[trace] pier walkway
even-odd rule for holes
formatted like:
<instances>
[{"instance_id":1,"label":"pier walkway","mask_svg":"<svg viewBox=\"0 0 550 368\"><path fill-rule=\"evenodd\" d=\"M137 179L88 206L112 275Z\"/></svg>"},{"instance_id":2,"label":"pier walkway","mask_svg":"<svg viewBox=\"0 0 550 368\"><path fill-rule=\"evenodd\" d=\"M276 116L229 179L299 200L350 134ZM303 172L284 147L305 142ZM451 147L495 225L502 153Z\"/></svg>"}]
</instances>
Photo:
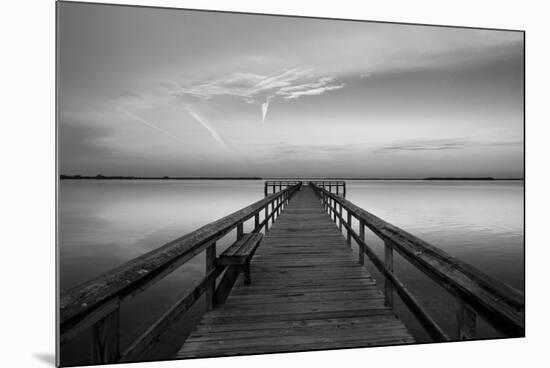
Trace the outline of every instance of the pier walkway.
<instances>
[{"instance_id":1,"label":"pier walkway","mask_svg":"<svg viewBox=\"0 0 550 368\"><path fill-rule=\"evenodd\" d=\"M414 341L402 322L396 318L390 307L384 305L384 296L377 288L376 283L364 266L358 263L344 237L323 207L319 199L310 186L304 186L293 198L264 237L251 262L251 285L245 285L240 279L225 303L206 313L178 353L176 358L200 357L296 351L410 343Z\"/></svg>"}]
</instances>

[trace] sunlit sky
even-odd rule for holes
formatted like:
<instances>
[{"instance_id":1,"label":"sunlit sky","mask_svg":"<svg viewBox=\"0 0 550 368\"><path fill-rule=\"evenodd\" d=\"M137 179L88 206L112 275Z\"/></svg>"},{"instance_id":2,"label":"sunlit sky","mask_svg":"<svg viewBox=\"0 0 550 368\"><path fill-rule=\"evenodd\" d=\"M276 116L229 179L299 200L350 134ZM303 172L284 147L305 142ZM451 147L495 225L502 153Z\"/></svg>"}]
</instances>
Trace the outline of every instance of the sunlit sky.
<instances>
[{"instance_id":1,"label":"sunlit sky","mask_svg":"<svg viewBox=\"0 0 550 368\"><path fill-rule=\"evenodd\" d=\"M480 176L523 177L523 33L512 32L360 22L71 3L58 3L58 93L59 171L63 174L161 176L372 177Z\"/></svg>"}]
</instances>

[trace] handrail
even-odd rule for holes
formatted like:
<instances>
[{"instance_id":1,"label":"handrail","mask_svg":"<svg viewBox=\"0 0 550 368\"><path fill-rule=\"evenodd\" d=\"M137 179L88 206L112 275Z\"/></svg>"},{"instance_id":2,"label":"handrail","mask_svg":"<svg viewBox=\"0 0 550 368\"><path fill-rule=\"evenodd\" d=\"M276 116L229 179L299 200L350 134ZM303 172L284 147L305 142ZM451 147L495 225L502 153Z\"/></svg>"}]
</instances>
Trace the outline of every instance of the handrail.
<instances>
[{"instance_id":1,"label":"handrail","mask_svg":"<svg viewBox=\"0 0 550 368\"><path fill-rule=\"evenodd\" d=\"M508 336L524 336L524 294L517 290L491 277L407 232L379 218L349 201L314 184L310 183L331 215L338 218L348 231L348 243L353 236L361 248L360 257L364 251L391 283L391 287L386 285L386 294L391 293L394 286L399 295L403 297L402 285L393 272L393 248L417 268L429 276L459 299L460 309L458 315L463 325L458 327L459 334L465 333L465 338L474 333L475 323L475 314L468 308L468 304L479 312L497 329ZM375 234L385 242L386 263L381 262L364 241L364 226L368 227ZM351 227L352 218L356 218L360 225L360 236ZM403 300L408 306L423 309L418 305L412 305L410 300ZM342 207L347 211L347 222L342 215ZM415 316L422 318L419 314L427 314L417 310ZM423 323L424 327L434 328Z\"/></svg>"},{"instance_id":2,"label":"handrail","mask_svg":"<svg viewBox=\"0 0 550 368\"><path fill-rule=\"evenodd\" d=\"M231 214L189 233L86 282L63 292L59 301L60 344L64 344L89 327L94 327L94 349L96 362L105 363L126 360L132 355L142 353L138 347L149 346L152 335L158 336L161 331L158 326L166 327L164 322L184 312L205 292L209 292L214 299L215 278L220 275L225 268L215 267L215 242L236 228L238 238L242 236L244 222L254 217L254 232L258 232L263 228L268 229L269 221L274 221L274 217L280 213L292 196L302 186L300 182L294 185L264 198ZM192 293L181 299L143 335L122 354L119 353L118 336L119 307L123 300L136 295L163 278L204 250L207 250L207 275ZM260 223L260 211L265 211L264 220Z\"/></svg>"},{"instance_id":3,"label":"handrail","mask_svg":"<svg viewBox=\"0 0 550 368\"><path fill-rule=\"evenodd\" d=\"M341 180L312 180L308 183L312 183L319 187L324 189L327 190L332 193L332 188L334 187L337 195L341 194L340 193L340 186L342 189L342 195L345 199L346 195L346 182Z\"/></svg>"},{"instance_id":4,"label":"handrail","mask_svg":"<svg viewBox=\"0 0 550 368\"><path fill-rule=\"evenodd\" d=\"M267 197L269 194L269 188L272 188L272 193L275 193L278 186L280 192L283 188L287 188L298 184L302 184L302 180L266 180L264 183L264 195Z\"/></svg>"}]
</instances>

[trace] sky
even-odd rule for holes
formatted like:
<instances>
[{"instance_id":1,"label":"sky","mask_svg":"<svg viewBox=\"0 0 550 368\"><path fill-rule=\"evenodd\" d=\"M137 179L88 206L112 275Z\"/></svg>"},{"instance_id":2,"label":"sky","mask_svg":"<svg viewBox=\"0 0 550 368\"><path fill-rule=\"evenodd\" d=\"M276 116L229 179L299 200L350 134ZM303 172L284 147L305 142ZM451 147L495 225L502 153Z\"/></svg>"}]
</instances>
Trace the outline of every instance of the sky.
<instances>
[{"instance_id":1,"label":"sky","mask_svg":"<svg viewBox=\"0 0 550 368\"><path fill-rule=\"evenodd\" d=\"M70 3L58 3L58 146L59 170L61 174L157 176L212 176L418 178L433 176L490 176L503 178L523 176L523 33L517 32L350 21Z\"/></svg>"}]
</instances>

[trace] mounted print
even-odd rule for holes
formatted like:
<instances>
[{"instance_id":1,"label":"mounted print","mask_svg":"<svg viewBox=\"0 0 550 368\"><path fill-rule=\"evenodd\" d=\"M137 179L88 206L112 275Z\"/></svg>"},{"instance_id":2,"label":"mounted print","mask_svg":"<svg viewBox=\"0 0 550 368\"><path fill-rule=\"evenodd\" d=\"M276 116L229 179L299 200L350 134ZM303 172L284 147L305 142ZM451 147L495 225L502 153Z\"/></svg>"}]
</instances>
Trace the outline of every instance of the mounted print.
<instances>
[{"instance_id":1,"label":"mounted print","mask_svg":"<svg viewBox=\"0 0 550 368\"><path fill-rule=\"evenodd\" d=\"M523 31L117 5L57 2L57 257L58 366L70 366L368 347L467 340L524 337L524 35Z\"/></svg>"}]
</instances>

